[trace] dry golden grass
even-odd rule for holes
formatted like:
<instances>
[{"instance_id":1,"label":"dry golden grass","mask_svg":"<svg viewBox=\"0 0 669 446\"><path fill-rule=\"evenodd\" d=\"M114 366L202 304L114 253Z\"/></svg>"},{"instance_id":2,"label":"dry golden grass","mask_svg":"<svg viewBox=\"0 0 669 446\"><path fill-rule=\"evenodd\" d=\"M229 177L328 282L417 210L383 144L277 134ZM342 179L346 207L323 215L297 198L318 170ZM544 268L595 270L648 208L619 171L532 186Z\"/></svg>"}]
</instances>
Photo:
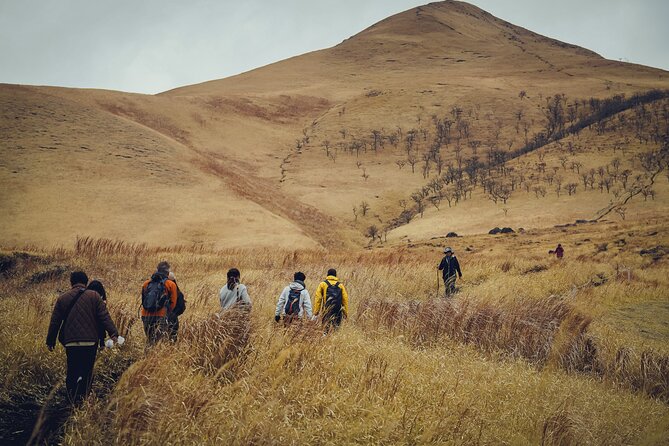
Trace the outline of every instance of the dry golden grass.
<instances>
[{"instance_id":1,"label":"dry golden grass","mask_svg":"<svg viewBox=\"0 0 669 446\"><path fill-rule=\"evenodd\" d=\"M211 250L181 246L156 248L109 240L79 239L75 249L31 250L30 255L5 254L15 262L0 281L0 336L7 340L0 349L1 408L18 407L23 401L42 406L64 375L63 351L47 354L42 342L56 290L66 288L66 274L35 275L59 265L82 268L108 285L111 312L128 339L126 347L103 352L97 362L94 395L68 419L61 437L65 444L251 443L256 444L444 443L451 444L660 444L669 432L667 331L660 312L639 324L654 337L644 337L628 325L619 325L629 305L652 305L669 287L665 260L653 261L639 255L637 246L647 246L645 232L659 230L652 242L667 244L666 230L660 226L609 225L601 224L503 237L482 236L467 240L473 247L486 244L491 250L457 251L466 276L454 301L435 300L435 266L440 257L430 246L366 252ZM319 326L307 323L286 328L272 321L276 297L296 269L306 272L308 288L313 292L321 275L335 265L351 296L351 317L337 333L323 338ZM188 301L179 342L145 351L141 324L135 324L140 284L160 259L170 259ZM239 266L254 303L251 314L228 312L218 316L217 292L224 282L226 269ZM555 237L558 231L568 256L561 263L544 257L541 245ZM627 250L596 252L593 245L618 233L627 233ZM616 270L616 263L632 268L631 276ZM26 419L9 418L16 426L26 426ZM574 244L585 237L591 239L587 246ZM22 417L35 417L34 410L26 410Z\"/></svg>"}]
</instances>

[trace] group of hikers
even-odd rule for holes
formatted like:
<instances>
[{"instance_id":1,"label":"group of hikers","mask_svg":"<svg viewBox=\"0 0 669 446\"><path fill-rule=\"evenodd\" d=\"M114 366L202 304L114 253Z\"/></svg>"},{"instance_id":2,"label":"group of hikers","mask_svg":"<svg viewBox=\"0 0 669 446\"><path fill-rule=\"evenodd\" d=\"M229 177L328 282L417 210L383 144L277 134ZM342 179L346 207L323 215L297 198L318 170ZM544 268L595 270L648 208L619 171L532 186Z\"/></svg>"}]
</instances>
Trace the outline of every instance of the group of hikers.
<instances>
[{"instance_id":1,"label":"group of hikers","mask_svg":"<svg viewBox=\"0 0 669 446\"><path fill-rule=\"evenodd\" d=\"M111 347L115 344L122 345L125 340L119 333L106 307L106 290L99 280L90 281L83 271L75 271L70 274L71 289L58 297L54 306L48 330L46 343L49 350L54 351L57 339L65 347L67 362L66 389L68 397L73 404L79 404L90 391L94 365L98 348ZM335 269L328 269L326 278L320 283L316 291L313 309L310 295L305 286L306 275L301 272L296 272L291 283L281 292L276 306L275 321L280 322L282 315L285 325L299 319L315 321L320 317L325 334L341 325L343 318L348 318L349 310L347 289L339 280ZM186 302L168 262L163 261L158 264L155 272L142 284L140 313L148 348L161 340L177 341L179 326L179 316L186 310ZM241 275L239 269L233 268L227 272L227 282L218 293L222 311L234 308L250 310L252 306L247 287L240 281Z\"/></svg>"},{"instance_id":2,"label":"group of hikers","mask_svg":"<svg viewBox=\"0 0 669 446\"><path fill-rule=\"evenodd\" d=\"M54 351L57 338L65 348L67 359L66 387L68 396L74 404L81 402L90 391L94 364L98 348L111 347L115 344L122 345L125 340L119 333L106 307L107 294L102 282L98 280L89 281L87 275L80 270L70 274L71 289L58 297L53 310L46 341L49 350ZM296 320L315 321L320 318L324 335L340 326L349 313L349 297L346 288L337 276L337 271L331 267L316 289L313 306L305 282L307 277L302 271L294 273L293 280L281 292L277 302L274 319L278 323L283 319L286 326ZM152 275L141 287L141 305L140 312L148 348L163 339L177 341L179 326L179 316L186 310L186 301L168 261L161 261ZM234 308L250 311L252 304L246 285L242 284L240 270L233 268L227 272L227 282L218 293L222 311ZM446 247L437 271L441 271L445 298L456 293L456 278L462 278L461 267L451 247ZM562 259L565 251L559 243L557 248L549 252ZM106 333L110 337L105 341Z\"/></svg>"}]
</instances>

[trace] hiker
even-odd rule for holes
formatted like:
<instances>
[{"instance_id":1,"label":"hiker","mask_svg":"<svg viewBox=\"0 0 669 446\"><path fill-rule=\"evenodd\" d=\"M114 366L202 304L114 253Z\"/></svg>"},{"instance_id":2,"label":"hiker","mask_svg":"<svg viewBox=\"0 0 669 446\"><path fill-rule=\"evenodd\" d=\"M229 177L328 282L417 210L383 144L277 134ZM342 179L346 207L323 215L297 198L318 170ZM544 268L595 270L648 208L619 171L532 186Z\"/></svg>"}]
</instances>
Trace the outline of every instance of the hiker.
<instances>
[{"instance_id":1,"label":"hiker","mask_svg":"<svg viewBox=\"0 0 669 446\"><path fill-rule=\"evenodd\" d=\"M91 290L97 292L100 296L103 302L107 303L107 297L105 288L101 281L96 279L96 280L91 281L88 285L86 289ZM105 347L105 329L100 323L98 327L99 339L99 348L102 349Z\"/></svg>"},{"instance_id":2,"label":"hiker","mask_svg":"<svg viewBox=\"0 0 669 446\"><path fill-rule=\"evenodd\" d=\"M443 250L445 255L438 266L438 270L443 271L442 273L445 289L445 296L453 295L456 291L455 283L456 281L456 272L460 279L462 276L459 263L451 248L448 247Z\"/></svg>"},{"instance_id":3,"label":"hiker","mask_svg":"<svg viewBox=\"0 0 669 446\"><path fill-rule=\"evenodd\" d=\"M186 303L184 295L180 289L176 280L175 275L171 270L168 275L168 279L172 281L176 286L177 298L177 302L173 311L168 314L167 323L168 335L170 340L176 343L177 339L179 326L179 321L178 317L186 310Z\"/></svg>"},{"instance_id":4,"label":"hiker","mask_svg":"<svg viewBox=\"0 0 669 446\"><path fill-rule=\"evenodd\" d=\"M222 287L219 293L219 297L222 310L229 309L236 306L250 310L251 302L247 288L244 284L240 283L240 273L238 269L232 268L227 273L227 284Z\"/></svg>"},{"instance_id":5,"label":"hiker","mask_svg":"<svg viewBox=\"0 0 669 446\"><path fill-rule=\"evenodd\" d=\"M283 313L285 324L289 324L296 318L302 319L306 316L309 321L313 318L312 311L311 301L309 293L306 289L305 283L306 277L304 273L297 271L294 275L294 280L287 286L284 289L280 295L277 304L275 314L275 322L279 322Z\"/></svg>"},{"instance_id":6,"label":"hiker","mask_svg":"<svg viewBox=\"0 0 669 446\"><path fill-rule=\"evenodd\" d=\"M147 346L151 346L168 334L168 316L175 309L177 301L177 289L176 285L173 281L168 279L170 268L170 264L165 261L161 261L157 266L156 272L152 274L151 278L142 284L142 294L141 317L147 339Z\"/></svg>"},{"instance_id":7,"label":"hiker","mask_svg":"<svg viewBox=\"0 0 669 446\"><path fill-rule=\"evenodd\" d=\"M554 251L556 258L561 259L563 258L564 254L564 250L561 244L558 244L557 248Z\"/></svg>"},{"instance_id":8,"label":"hiker","mask_svg":"<svg viewBox=\"0 0 669 446\"><path fill-rule=\"evenodd\" d=\"M340 325L343 317L348 319L348 294L344 285L340 283L335 269L329 269L325 280L321 282L315 294L314 315L322 314L322 322L325 328L324 334L332 328L337 329Z\"/></svg>"},{"instance_id":9,"label":"hiker","mask_svg":"<svg viewBox=\"0 0 669 446\"><path fill-rule=\"evenodd\" d=\"M46 344L50 352L55 348L57 338L65 348L67 360L66 389L71 402L78 405L88 394L91 387L99 337L98 327L102 326L114 342L118 341L122 343L105 303L97 292L85 289L89 279L83 271L75 271L70 274L71 289L58 297L53 310L47 334Z\"/></svg>"}]
</instances>

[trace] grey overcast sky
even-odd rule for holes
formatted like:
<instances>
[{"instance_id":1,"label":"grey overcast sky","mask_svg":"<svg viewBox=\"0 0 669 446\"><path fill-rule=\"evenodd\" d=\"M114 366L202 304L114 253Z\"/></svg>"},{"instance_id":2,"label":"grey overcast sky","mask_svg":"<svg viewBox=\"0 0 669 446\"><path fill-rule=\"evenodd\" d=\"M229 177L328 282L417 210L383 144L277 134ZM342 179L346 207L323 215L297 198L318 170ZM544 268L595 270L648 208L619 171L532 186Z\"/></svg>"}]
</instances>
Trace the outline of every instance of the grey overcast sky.
<instances>
[{"instance_id":1,"label":"grey overcast sky","mask_svg":"<svg viewBox=\"0 0 669 446\"><path fill-rule=\"evenodd\" d=\"M428 2L412 0L94 0L0 0L0 82L10 83L110 89L144 93L155 93L180 86L229 76L310 51L330 47L388 16ZM669 0L470 0L476 5L498 17L541 34L591 49L610 59L619 59L669 70L669 25Z\"/></svg>"}]
</instances>

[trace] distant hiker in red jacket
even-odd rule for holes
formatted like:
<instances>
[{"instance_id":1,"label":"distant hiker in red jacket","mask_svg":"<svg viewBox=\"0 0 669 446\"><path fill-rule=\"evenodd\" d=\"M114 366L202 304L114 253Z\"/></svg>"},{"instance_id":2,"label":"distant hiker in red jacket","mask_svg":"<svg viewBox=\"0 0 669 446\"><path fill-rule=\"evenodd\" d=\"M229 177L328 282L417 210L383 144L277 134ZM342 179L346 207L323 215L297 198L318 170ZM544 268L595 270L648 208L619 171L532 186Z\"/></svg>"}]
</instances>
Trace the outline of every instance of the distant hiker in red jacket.
<instances>
[{"instance_id":1,"label":"distant hiker in red jacket","mask_svg":"<svg viewBox=\"0 0 669 446\"><path fill-rule=\"evenodd\" d=\"M96 291L85 289L89 279L83 271L71 272L70 281L72 289L58 297L52 313L46 341L47 346L50 351L54 350L57 338L66 349L67 363L66 388L72 403L79 403L90 391L93 375L93 369L98 347L99 327L103 327L109 334L112 341L117 342L119 338L117 329L110 316L105 303Z\"/></svg>"},{"instance_id":2,"label":"distant hiker in red jacket","mask_svg":"<svg viewBox=\"0 0 669 446\"><path fill-rule=\"evenodd\" d=\"M561 259L562 259L564 254L564 250L561 244L558 244L558 245L554 252L555 252L556 258Z\"/></svg>"}]
</instances>

